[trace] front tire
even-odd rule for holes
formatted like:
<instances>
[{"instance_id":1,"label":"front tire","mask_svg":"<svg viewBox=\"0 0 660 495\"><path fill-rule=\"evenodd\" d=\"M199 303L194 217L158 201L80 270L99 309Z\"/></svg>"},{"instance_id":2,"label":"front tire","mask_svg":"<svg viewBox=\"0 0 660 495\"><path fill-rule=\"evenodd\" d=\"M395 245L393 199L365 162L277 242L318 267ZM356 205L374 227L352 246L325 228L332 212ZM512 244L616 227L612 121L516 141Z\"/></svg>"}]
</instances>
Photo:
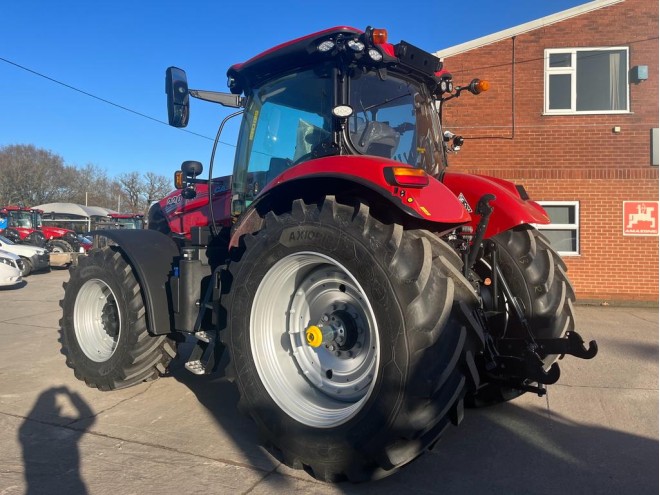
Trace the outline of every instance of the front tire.
<instances>
[{"instance_id":1,"label":"front tire","mask_svg":"<svg viewBox=\"0 0 660 495\"><path fill-rule=\"evenodd\" d=\"M70 243L64 240L60 239L51 239L49 242L52 248L52 252L61 253L74 252L73 248Z\"/></svg>"},{"instance_id":2,"label":"front tire","mask_svg":"<svg viewBox=\"0 0 660 495\"><path fill-rule=\"evenodd\" d=\"M376 220L365 204L341 205L330 196L314 205L295 200L289 213L266 215L263 230L244 237L245 251L230 267L233 279L228 303L231 370L241 395L240 406L255 420L265 445L279 460L325 481L362 481L389 475L431 446L451 420L459 422L467 379L464 368L464 351L471 340L451 309L458 294L470 293L465 302L477 302L467 283L456 291L453 276L460 272L460 260L445 243L433 243L418 231L407 231L399 224ZM313 327L320 328L324 341L317 348L308 344L308 332Z\"/></svg>"},{"instance_id":3,"label":"front tire","mask_svg":"<svg viewBox=\"0 0 660 495\"><path fill-rule=\"evenodd\" d=\"M60 303L63 309L63 317L60 321L62 352L66 357L66 364L74 370L75 376L89 386L103 390L119 389L157 378L166 371L167 366L176 353L174 342L167 337L150 335L147 330L144 303L139 285L131 267L117 249L107 248L91 250L87 256L81 257L78 266L70 268L70 280L64 284L65 290L64 298Z\"/></svg>"},{"instance_id":4,"label":"front tire","mask_svg":"<svg viewBox=\"0 0 660 495\"><path fill-rule=\"evenodd\" d=\"M33 268L32 263L30 259L25 257L21 257L22 262L23 264L23 268L21 272L21 277L26 277L31 273Z\"/></svg>"}]
</instances>

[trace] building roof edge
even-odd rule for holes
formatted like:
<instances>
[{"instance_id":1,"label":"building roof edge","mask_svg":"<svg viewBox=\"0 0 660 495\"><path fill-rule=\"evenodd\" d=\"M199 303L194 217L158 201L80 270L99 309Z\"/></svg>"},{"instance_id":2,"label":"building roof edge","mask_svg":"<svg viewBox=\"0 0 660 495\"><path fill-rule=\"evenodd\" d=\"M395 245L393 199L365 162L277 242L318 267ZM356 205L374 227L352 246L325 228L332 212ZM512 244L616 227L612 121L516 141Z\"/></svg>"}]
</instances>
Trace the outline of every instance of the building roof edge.
<instances>
[{"instance_id":1,"label":"building roof edge","mask_svg":"<svg viewBox=\"0 0 660 495\"><path fill-rule=\"evenodd\" d=\"M553 24L587 13L619 3L626 1L624 0L593 0L584 4L510 28L482 37L437 51L433 54L441 59L443 58L455 55L519 35Z\"/></svg>"}]
</instances>

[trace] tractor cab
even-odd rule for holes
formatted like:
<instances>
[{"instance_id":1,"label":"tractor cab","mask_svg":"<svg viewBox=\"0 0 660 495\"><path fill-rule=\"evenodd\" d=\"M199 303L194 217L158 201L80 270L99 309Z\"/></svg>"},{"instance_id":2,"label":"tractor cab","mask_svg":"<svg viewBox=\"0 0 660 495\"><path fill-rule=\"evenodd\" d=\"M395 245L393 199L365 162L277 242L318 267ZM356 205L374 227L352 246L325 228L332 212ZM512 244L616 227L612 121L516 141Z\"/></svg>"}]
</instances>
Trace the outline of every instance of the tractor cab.
<instances>
[{"instance_id":1,"label":"tractor cab","mask_svg":"<svg viewBox=\"0 0 660 495\"><path fill-rule=\"evenodd\" d=\"M168 108L171 126L184 127L189 119L188 95L244 110L238 141L232 178L233 212L241 213L284 172L302 163L320 158L339 155L376 157L381 161L394 161L423 171L431 176L440 177L445 169L445 145L437 102L452 93L451 75L442 70L442 62L433 55L403 41L395 45L388 43L386 30L367 28L364 32L351 27L336 27L280 45L228 70L230 94L188 90L185 72L177 68L167 69ZM365 161L353 160L350 167L365 167Z\"/></svg>"}]
</instances>

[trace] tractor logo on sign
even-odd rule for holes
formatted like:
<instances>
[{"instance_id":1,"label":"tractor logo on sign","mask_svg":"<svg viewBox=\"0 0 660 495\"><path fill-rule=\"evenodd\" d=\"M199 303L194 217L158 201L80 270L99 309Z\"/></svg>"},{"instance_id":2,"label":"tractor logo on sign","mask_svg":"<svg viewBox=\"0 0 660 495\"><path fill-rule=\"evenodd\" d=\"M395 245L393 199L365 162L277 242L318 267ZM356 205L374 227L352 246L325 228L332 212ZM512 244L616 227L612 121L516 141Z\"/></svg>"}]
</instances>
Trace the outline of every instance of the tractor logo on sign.
<instances>
[{"instance_id":1,"label":"tractor logo on sign","mask_svg":"<svg viewBox=\"0 0 660 495\"><path fill-rule=\"evenodd\" d=\"M658 220L659 216L658 209L659 201L623 201L623 234L634 236L657 236L659 232L658 227Z\"/></svg>"}]
</instances>

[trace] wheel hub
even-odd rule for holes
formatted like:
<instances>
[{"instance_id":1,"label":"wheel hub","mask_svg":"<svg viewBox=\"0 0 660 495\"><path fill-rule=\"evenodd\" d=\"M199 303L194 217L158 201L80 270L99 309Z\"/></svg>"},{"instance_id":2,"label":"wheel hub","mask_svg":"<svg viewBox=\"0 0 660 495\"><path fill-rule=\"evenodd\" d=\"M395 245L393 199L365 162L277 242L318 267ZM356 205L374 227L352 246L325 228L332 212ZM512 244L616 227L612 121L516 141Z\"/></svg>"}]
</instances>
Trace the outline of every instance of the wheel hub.
<instances>
[{"instance_id":1,"label":"wheel hub","mask_svg":"<svg viewBox=\"0 0 660 495\"><path fill-rule=\"evenodd\" d=\"M295 420L317 427L331 427L346 421L362 407L372 390L378 368L379 346L375 315L361 286L347 269L332 259L322 254L305 252L291 255L279 261L265 274L255 295L251 315L251 347L256 367L263 384L275 402Z\"/></svg>"},{"instance_id":2,"label":"wheel hub","mask_svg":"<svg viewBox=\"0 0 660 495\"><path fill-rule=\"evenodd\" d=\"M357 323L358 313L351 314L347 311L343 310L339 310L334 312L329 316L324 314L320 322L316 325L310 325L305 332L306 342L312 347L317 348L322 345L331 352L338 351L337 356L354 357L362 347L361 342L358 342L358 335L363 333L363 328L358 329Z\"/></svg>"}]
</instances>

